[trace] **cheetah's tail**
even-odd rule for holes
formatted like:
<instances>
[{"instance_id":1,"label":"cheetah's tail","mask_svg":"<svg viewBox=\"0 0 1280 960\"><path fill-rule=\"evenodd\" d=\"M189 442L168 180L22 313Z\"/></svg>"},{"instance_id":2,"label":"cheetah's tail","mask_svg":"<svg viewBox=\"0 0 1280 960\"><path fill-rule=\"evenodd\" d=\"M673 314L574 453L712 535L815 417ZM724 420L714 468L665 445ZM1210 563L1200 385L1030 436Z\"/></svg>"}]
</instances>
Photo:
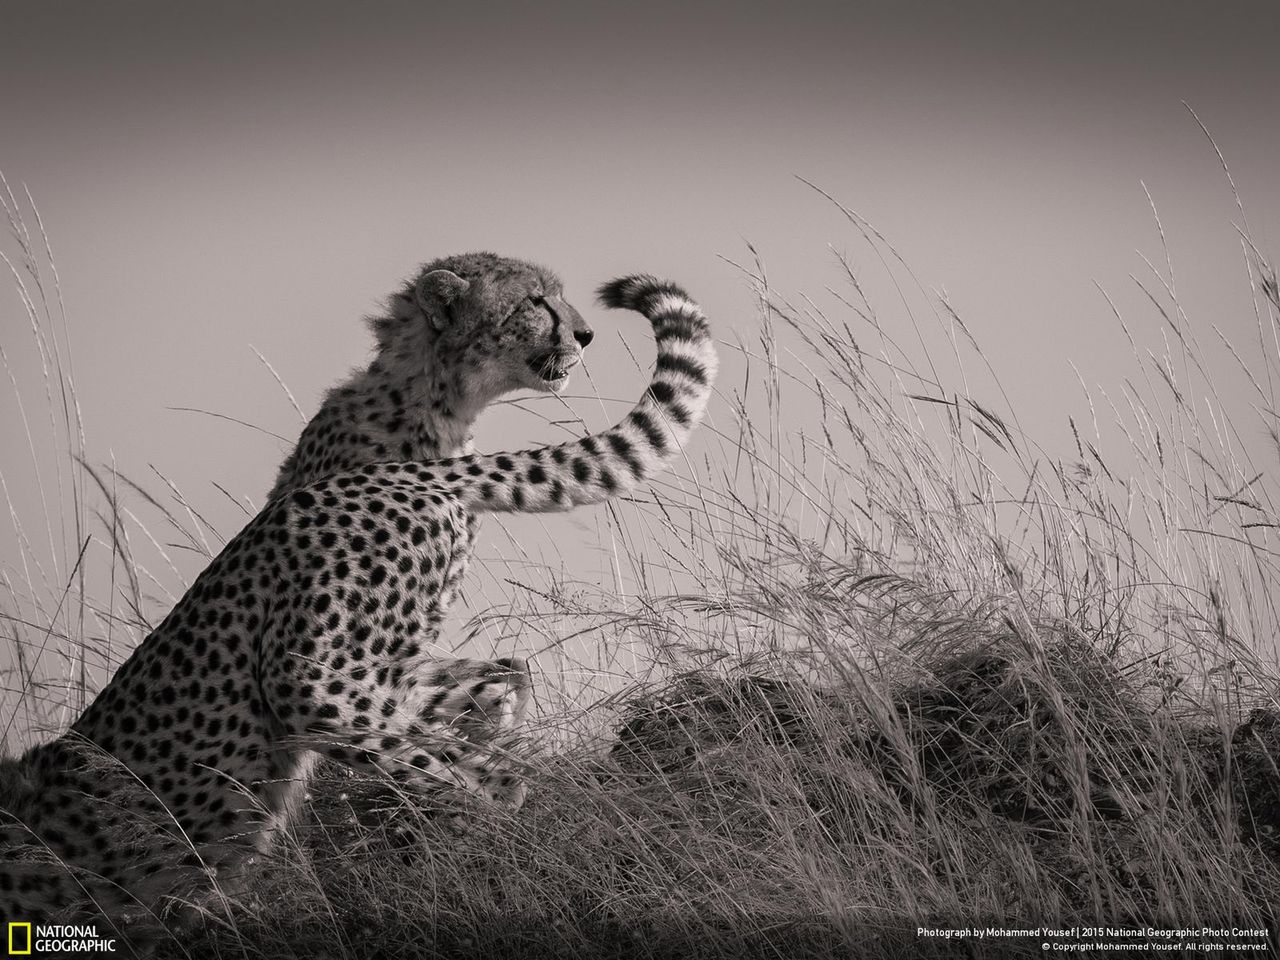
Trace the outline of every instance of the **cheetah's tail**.
<instances>
[{"instance_id":1,"label":"cheetah's tail","mask_svg":"<svg viewBox=\"0 0 1280 960\"><path fill-rule=\"evenodd\" d=\"M609 308L627 308L644 314L652 323L657 346L656 368L648 389L627 417L608 430L573 442L512 453L467 457L430 465L439 479L438 467L450 466L443 483L473 511L531 512L565 510L629 493L663 469L676 456L705 411L717 367L717 357L706 319L698 305L678 285L643 274L613 280L597 290L600 302Z\"/></svg>"}]
</instances>

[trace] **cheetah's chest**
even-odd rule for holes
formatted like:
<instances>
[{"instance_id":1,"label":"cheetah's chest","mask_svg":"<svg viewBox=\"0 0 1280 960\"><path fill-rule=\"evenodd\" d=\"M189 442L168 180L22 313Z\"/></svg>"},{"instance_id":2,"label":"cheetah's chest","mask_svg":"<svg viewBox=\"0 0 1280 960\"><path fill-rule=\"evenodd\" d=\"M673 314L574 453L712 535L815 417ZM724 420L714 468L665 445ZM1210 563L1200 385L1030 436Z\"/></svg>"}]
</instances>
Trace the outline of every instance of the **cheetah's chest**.
<instances>
[{"instance_id":1,"label":"cheetah's chest","mask_svg":"<svg viewBox=\"0 0 1280 960\"><path fill-rule=\"evenodd\" d=\"M474 552L480 522L476 515L464 512L457 526L457 531L451 558L446 569L441 587L440 598L441 607L447 609L459 592Z\"/></svg>"}]
</instances>

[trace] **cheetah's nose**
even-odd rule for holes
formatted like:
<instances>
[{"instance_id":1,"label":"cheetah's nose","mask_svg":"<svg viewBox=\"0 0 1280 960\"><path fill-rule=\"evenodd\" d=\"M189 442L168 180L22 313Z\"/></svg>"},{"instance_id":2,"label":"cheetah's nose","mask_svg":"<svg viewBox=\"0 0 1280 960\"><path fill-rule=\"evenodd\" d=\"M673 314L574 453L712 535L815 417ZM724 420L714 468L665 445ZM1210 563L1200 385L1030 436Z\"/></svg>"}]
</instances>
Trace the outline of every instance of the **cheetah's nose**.
<instances>
[{"instance_id":1,"label":"cheetah's nose","mask_svg":"<svg viewBox=\"0 0 1280 960\"><path fill-rule=\"evenodd\" d=\"M574 338L582 348L586 348L592 341L594 336L593 331L588 328L575 330L573 334Z\"/></svg>"}]
</instances>

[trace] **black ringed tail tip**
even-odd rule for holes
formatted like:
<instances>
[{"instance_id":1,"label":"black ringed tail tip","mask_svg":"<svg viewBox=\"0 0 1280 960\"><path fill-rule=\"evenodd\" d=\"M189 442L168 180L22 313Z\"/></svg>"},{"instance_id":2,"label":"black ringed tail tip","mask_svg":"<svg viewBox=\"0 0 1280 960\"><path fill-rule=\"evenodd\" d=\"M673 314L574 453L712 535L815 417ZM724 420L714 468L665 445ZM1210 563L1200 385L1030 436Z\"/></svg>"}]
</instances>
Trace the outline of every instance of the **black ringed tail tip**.
<instances>
[{"instance_id":1,"label":"black ringed tail tip","mask_svg":"<svg viewBox=\"0 0 1280 960\"><path fill-rule=\"evenodd\" d=\"M601 285L597 291L597 299L602 305L612 309L628 309L646 313L646 302L651 302L653 298L665 295L678 297L692 302L692 298L683 288L669 281L661 280L649 274L638 274L618 278Z\"/></svg>"}]
</instances>

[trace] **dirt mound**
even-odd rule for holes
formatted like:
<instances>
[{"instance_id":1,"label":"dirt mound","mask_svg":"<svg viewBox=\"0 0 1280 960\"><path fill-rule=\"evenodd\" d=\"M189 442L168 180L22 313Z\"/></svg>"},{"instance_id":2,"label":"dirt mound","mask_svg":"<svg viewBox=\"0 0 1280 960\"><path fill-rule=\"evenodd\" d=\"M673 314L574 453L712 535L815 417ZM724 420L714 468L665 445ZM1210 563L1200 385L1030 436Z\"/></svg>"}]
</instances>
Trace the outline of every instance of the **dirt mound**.
<instances>
[{"instance_id":1,"label":"dirt mound","mask_svg":"<svg viewBox=\"0 0 1280 960\"><path fill-rule=\"evenodd\" d=\"M1232 739L1234 775L1232 779L1233 793L1237 807L1237 817L1242 839L1255 842L1273 859L1280 863L1280 711L1256 708L1234 732Z\"/></svg>"},{"instance_id":2,"label":"dirt mound","mask_svg":"<svg viewBox=\"0 0 1280 960\"><path fill-rule=\"evenodd\" d=\"M916 680L891 686L883 699L870 697L849 686L818 687L803 681L756 675L683 674L664 688L634 698L617 727L617 737L608 754L606 775L675 791L733 790L783 755L800 775L812 807L829 804L829 792L808 789L828 778L833 757L896 796L905 809L963 818L992 816L1067 838L1085 822L1096 824L1115 846L1138 849L1173 807L1188 817L1213 817L1229 793L1240 841L1255 844L1280 863L1280 711L1256 710L1234 731L1229 766L1221 730L1174 719L1152 705L1127 673L1085 646L1065 644L1047 650L1013 647L941 657L920 671Z\"/></svg>"},{"instance_id":3,"label":"dirt mound","mask_svg":"<svg viewBox=\"0 0 1280 960\"><path fill-rule=\"evenodd\" d=\"M1152 785L1157 759L1149 749L1156 727L1137 694L1114 668L1078 645L1067 645L1030 652L986 651L949 657L932 664L926 678L893 693L894 717L881 725L871 745L876 764L908 791L927 789L953 803L976 803L1004 817L1033 823L1062 822L1076 814L1115 821L1139 814Z\"/></svg>"}]
</instances>

